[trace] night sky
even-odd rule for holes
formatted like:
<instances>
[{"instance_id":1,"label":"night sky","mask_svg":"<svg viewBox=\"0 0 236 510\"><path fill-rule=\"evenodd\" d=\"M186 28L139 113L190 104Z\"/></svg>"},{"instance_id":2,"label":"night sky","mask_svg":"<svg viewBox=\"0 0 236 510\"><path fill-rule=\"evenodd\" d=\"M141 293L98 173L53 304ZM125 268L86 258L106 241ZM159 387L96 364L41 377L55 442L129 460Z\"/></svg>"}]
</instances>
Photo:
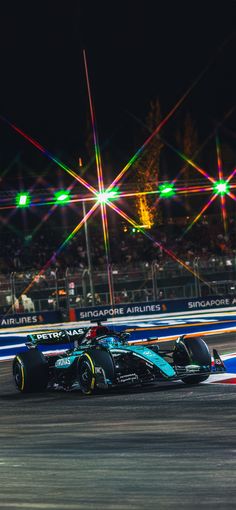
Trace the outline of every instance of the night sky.
<instances>
[{"instance_id":1,"label":"night sky","mask_svg":"<svg viewBox=\"0 0 236 510\"><path fill-rule=\"evenodd\" d=\"M205 69L203 76L193 88L187 99L170 121L166 134L171 137L186 111L190 112L202 137L207 136L217 122L222 121L226 112L235 106L236 88L235 51L236 1L213 2L136 1L76 0L18 1L1 2L0 11L1 89L0 104L0 113L35 138L53 153L57 154L65 161L73 164L84 151L86 117L89 110L82 53L82 48L86 49L92 93L95 106L100 143L113 156L115 165L122 167L135 152L134 134L140 129L134 117L144 121L151 99L160 98L163 117L168 112ZM1 141L0 152L1 164L8 164L19 151L23 159L37 166L36 159L44 164L44 158L1 121L0 126ZM226 130L232 134L231 144L236 131L236 110L224 124L225 132L221 134L226 137Z\"/></svg>"}]
</instances>

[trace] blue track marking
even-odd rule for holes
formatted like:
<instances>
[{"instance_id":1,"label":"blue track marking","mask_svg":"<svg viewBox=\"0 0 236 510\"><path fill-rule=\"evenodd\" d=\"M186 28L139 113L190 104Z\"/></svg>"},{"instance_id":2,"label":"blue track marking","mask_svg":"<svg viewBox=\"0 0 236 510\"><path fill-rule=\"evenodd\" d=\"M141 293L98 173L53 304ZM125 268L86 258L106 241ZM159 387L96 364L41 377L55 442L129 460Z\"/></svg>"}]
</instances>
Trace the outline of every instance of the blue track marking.
<instances>
[{"instance_id":1,"label":"blue track marking","mask_svg":"<svg viewBox=\"0 0 236 510\"><path fill-rule=\"evenodd\" d=\"M15 356L16 353L19 353L27 351L28 349L25 344L22 343L22 338L20 338L20 342L18 343L13 344L10 346L6 346L5 348L1 346L0 349L0 361L3 360L10 359ZM73 348L73 344L71 343L72 344L66 343L68 344L58 344L57 346L53 345L42 346L38 346L38 349L43 352L64 351L68 349Z\"/></svg>"},{"instance_id":2,"label":"blue track marking","mask_svg":"<svg viewBox=\"0 0 236 510\"><path fill-rule=\"evenodd\" d=\"M225 315L217 318L209 317L202 319L195 318L193 319L184 318L184 319L156 320L151 320L144 323L137 321L131 325L124 322L124 323L118 325L113 328L119 331L126 329L131 333L130 340L135 340L144 339L148 337L155 337L162 338L198 333L205 334L214 331L236 330L236 316L230 318Z\"/></svg>"},{"instance_id":3,"label":"blue track marking","mask_svg":"<svg viewBox=\"0 0 236 510\"><path fill-rule=\"evenodd\" d=\"M226 367L227 371L227 372L231 373L236 374L236 354L235 357L229 358L224 360L224 363Z\"/></svg>"}]
</instances>

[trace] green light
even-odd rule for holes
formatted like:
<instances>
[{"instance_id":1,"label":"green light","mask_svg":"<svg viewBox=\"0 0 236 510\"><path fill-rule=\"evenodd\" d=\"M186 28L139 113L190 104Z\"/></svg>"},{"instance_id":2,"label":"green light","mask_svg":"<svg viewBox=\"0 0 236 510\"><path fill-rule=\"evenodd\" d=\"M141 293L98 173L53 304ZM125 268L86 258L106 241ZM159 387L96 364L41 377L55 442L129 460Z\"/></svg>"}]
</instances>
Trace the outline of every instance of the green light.
<instances>
[{"instance_id":1,"label":"green light","mask_svg":"<svg viewBox=\"0 0 236 510\"><path fill-rule=\"evenodd\" d=\"M16 197L16 202L17 206L22 208L24 207L28 207L30 204L31 199L29 193L27 192L20 192L22 193L18 193Z\"/></svg>"},{"instance_id":2,"label":"green light","mask_svg":"<svg viewBox=\"0 0 236 510\"><path fill-rule=\"evenodd\" d=\"M106 191L97 194L97 199L99 203L106 203L110 200L117 198L117 191L115 190L111 191L106 192Z\"/></svg>"},{"instance_id":3,"label":"green light","mask_svg":"<svg viewBox=\"0 0 236 510\"><path fill-rule=\"evenodd\" d=\"M170 183L164 183L160 185L159 188L160 195L162 198L174 196L175 192L174 184Z\"/></svg>"},{"instance_id":4,"label":"green light","mask_svg":"<svg viewBox=\"0 0 236 510\"><path fill-rule=\"evenodd\" d=\"M64 204L69 202L70 200L70 194L69 192L64 190L60 190L55 193L55 198L57 202L63 205Z\"/></svg>"},{"instance_id":5,"label":"green light","mask_svg":"<svg viewBox=\"0 0 236 510\"><path fill-rule=\"evenodd\" d=\"M230 187L227 181L220 180L220 181L215 182L213 188L214 192L220 194L227 194L229 191Z\"/></svg>"}]
</instances>

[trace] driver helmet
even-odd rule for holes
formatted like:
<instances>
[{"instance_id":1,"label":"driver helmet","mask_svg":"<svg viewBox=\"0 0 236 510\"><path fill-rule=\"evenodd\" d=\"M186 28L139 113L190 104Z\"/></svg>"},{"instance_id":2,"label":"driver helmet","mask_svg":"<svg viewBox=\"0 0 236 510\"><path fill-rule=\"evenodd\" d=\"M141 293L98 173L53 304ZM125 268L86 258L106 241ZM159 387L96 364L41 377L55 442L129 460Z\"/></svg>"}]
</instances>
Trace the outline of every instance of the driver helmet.
<instances>
[{"instance_id":1,"label":"driver helmet","mask_svg":"<svg viewBox=\"0 0 236 510\"><path fill-rule=\"evenodd\" d=\"M103 338L103 337L100 339L98 338L99 345L103 345L101 346L108 348L112 348L119 347L120 345L120 343L118 339L114 337L106 336L108 337Z\"/></svg>"},{"instance_id":2,"label":"driver helmet","mask_svg":"<svg viewBox=\"0 0 236 510\"><path fill-rule=\"evenodd\" d=\"M88 331L85 336L85 338L90 340L94 339L98 336L101 336L109 334L109 330L107 327L103 326L92 326Z\"/></svg>"}]
</instances>

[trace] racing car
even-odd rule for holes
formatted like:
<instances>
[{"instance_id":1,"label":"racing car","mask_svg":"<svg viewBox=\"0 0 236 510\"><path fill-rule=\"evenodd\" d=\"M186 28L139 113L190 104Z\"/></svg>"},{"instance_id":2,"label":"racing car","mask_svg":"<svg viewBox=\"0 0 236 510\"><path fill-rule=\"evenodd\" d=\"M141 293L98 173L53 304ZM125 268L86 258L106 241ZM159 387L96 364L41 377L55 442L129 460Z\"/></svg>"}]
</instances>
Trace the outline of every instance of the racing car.
<instances>
[{"instance_id":1,"label":"racing car","mask_svg":"<svg viewBox=\"0 0 236 510\"><path fill-rule=\"evenodd\" d=\"M13 361L13 374L16 385L20 392L41 392L47 389L59 389L70 390L78 388L83 394L89 395L98 390L109 390L109 388L149 384L159 382L180 380L187 384L198 384L206 380L212 372L225 372L224 364L217 351L213 348L213 361L208 347L202 337L191 337L181 336L176 340L172 349L161 349L158 343L158 339L147 339L144 343L129 342L129 333L125 331L117 332L109 329L103 325L98 325L76 330L64 330L48 333L28 335L26 344L27 350L16 355ZM52 345L59 346L63 343L71 344L64 352L56 351L50 352L46 350Z\"/></svg>"}]
</instances>

